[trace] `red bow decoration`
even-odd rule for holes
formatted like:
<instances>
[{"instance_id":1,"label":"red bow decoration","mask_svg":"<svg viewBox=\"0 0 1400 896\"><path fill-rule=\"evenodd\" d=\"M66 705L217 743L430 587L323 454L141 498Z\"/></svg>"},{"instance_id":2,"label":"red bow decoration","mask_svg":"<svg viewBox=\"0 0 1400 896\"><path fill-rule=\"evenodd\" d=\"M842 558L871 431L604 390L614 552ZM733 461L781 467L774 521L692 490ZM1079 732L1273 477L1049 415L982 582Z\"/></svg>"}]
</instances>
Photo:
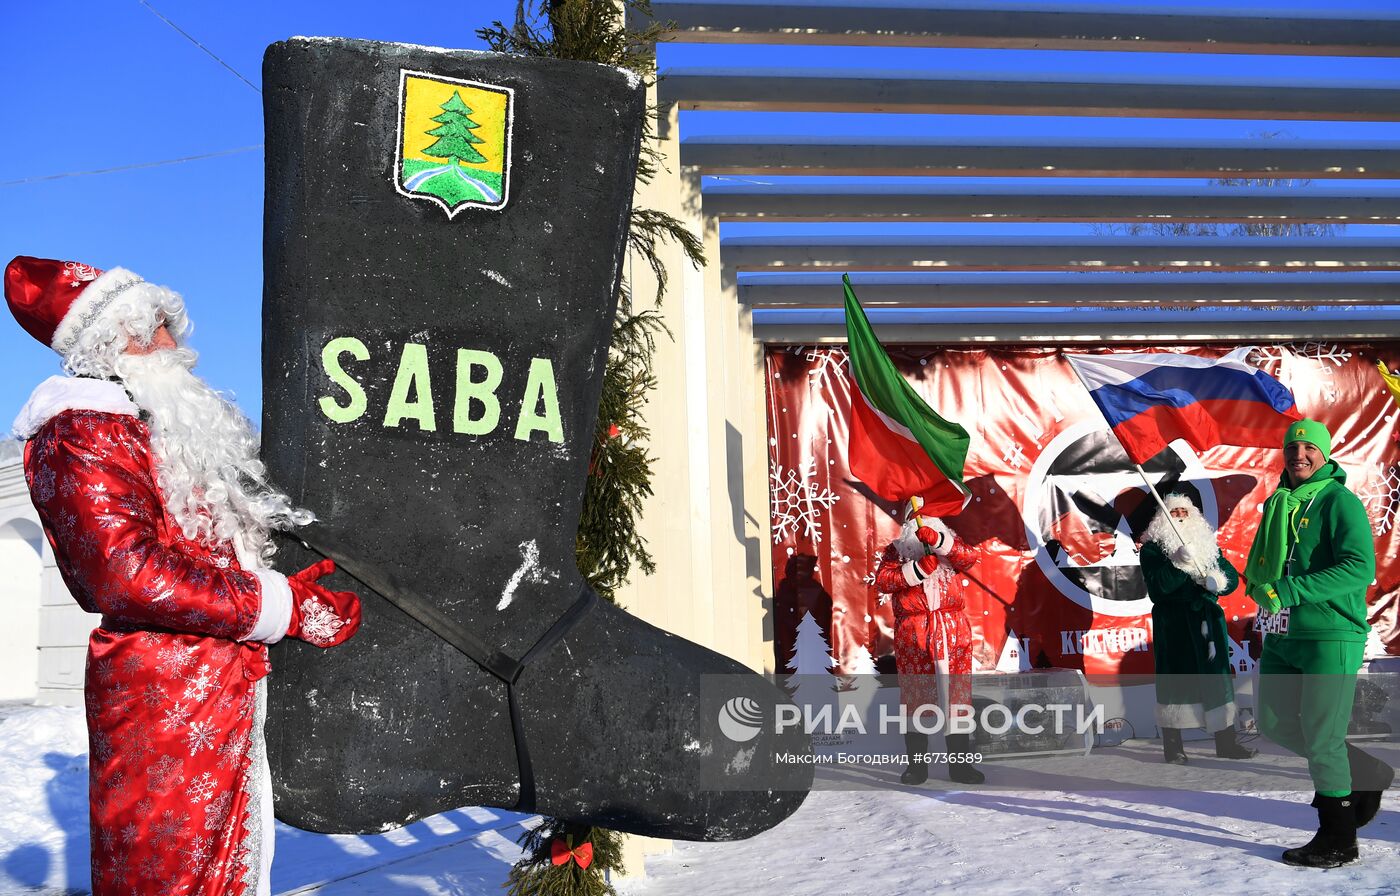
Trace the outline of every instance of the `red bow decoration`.
<instances>
[{"instance_id":1,"label":"red bow decoration","mask_svg":"<svg viewBox=\"0 0 1400 896\"><path fill-rule=\"evenodd\" d=\"M593 861L593 846L591 842L585 842L578 846L571 849L568 843L562 838L555 838L551 843L551 863L556 866L565 864L571 859L577 862L580 868L587 869Z\"/></svg>"}]
</instances>

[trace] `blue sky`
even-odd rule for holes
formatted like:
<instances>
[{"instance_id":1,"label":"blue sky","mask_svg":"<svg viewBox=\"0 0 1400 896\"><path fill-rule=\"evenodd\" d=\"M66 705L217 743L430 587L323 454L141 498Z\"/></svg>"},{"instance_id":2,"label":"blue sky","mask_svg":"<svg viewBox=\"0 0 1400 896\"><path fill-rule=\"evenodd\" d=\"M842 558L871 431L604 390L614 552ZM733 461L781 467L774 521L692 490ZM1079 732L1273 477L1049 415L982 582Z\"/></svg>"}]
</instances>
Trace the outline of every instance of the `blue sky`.
<instances>
[{"instance_id":1,"label":"blue sky","mask_svg":"<svg viewBox=\"0 0 1400 896\"><path fill-rule=\"evenodd\" d=\"M260 411L260 338L263 142L260 95L135 0L87 0L80 2L13 3L6 13L6 52L0 55L0 91L9 127L0 147L0 253L71 258L104 267L121 265L183 293L195 322L194 345L201 353L200 373L216 387L232 391L255 422ZM1177 78L1285 83L1400 83L1400 60L1167 55L1118 53L666 45L661 54L663 69L725 66L997 73L1069 78L1111 72L1128 79ZM410 16L401 5L378 2L243 2L217 5L197 0L149 0L152 5L257 86L264 47L292 35L331 35L480 49L476 28L514 15L514 0L473 0ZM765 134L885 136L954 134L982 136L1250 138L1265 132L1281 132L1278 139L1375 140L1400 144L1400 127L1395 124L962 116L712 113L684 115L682 137ZM56 358L7 319L0 326L0 427L5 429L35 383L58 370ZM1328 4L1277 1L1228 4L1237 9L1400 16L1394 0L1349 0ZM963 225L899 225L906 233L1052 232L1046 229ZM726 225L724 235L813 232L799 225ZM226 154L177 164L67 177L54 176L211 154ZM1218 12L1221 5L1205 0L1150 5ZM1349 236L1383 236L1387 229L1355 227ZM1076 7L1107 8L1124 4L1078 2ZM1061 235L1087 231L1070 226Z\"/></svg>"}]
</instances>

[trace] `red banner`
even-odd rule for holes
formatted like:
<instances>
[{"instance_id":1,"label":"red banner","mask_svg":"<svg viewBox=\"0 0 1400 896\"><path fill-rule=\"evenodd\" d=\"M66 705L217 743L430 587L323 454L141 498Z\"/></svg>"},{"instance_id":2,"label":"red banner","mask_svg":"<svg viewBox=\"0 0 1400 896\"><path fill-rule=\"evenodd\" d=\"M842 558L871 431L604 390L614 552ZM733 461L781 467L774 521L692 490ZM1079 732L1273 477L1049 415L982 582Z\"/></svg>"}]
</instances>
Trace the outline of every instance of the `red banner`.
<instances>
[{"instance_id":1,"label":"red banner","mask_svg":"<svg viewBox=\"0 0 1400 896\"><path fill-rule=\"evenodd\" d=\"M945 521L982 556L967 575L968 614L976 640L975 669L1007 668L1015 651L1032 666L1079 668L1089 673L1151 673L1151 618L1134 542L1155 511L1151 496L1060 351L1052 348L985 348L894 346L889 352L898 369L937 412L973 434L964 477L974 496L963 513ZM854 388L844 346L770 347L766 357L776 669L788 672L798 624L809 611L826 636L838 672L853 673L893 653L891 609L872 586L879 553L897 533L900 508L881 499L850 474L846 454ZM1400 343L1308 343L1260 347L1249 359L1293 390L1301 413L1325 423L1333 433L1334 456L1370 513L1377 548L1377 582L1369 594L1373 635L1367 652L1400 654L1400 542L1394 534L1400 519L1400 421L1374 362L1400 363ZM1179 440L1142 466L1161 492L1182 491L1197 497L1229 560L1242 569L1263 503L1282 473L1282 450L1220 446L1199 455ZM1253 632L1254 606L1241 589L1222 598L1238 670L1249 670L1260 639ZM1218 358L1234 346L1182 347L1164 349ZM1154 350L1123 345L1106 351Z\"/></svg>"}]
</instances>

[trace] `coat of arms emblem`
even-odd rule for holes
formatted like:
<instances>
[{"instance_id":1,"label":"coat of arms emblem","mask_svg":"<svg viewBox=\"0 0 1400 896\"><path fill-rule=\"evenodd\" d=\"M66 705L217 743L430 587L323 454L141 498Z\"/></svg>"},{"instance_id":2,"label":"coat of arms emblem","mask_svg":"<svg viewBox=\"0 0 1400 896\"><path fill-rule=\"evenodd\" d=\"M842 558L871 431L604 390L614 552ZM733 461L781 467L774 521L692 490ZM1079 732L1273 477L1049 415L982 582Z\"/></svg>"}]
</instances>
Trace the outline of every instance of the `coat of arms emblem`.
<instances>
[{"instance_id":1,"label":"coat of arms emblem","mask_svg":"<svg viewBox=\"0 0 1400 896\"><path fill-rule=\"evenodd\" d=\"M499 211L508 202L513 89L407 70L400 71L398 158L395 167L396 190L406 196L439 203L451 219L461 209L475 206Z\"/></svg>"}]
</instances>

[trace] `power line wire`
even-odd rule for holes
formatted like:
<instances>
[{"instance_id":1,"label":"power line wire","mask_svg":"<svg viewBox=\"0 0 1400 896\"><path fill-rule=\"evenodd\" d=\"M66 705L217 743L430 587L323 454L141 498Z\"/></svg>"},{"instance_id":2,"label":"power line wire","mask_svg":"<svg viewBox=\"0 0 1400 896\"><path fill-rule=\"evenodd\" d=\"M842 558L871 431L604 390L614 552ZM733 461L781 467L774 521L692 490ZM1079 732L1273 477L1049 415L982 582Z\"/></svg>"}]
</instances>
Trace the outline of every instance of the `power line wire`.
<instances>
[{"instance_id":1,"label":"power line wire","mask_svg":"<svg viewBox=\"0 0 1400 896\"><path fill-rule=\"evenodd\" d=\"M154 8L145 0L138 0L139 3L177 32L215 60L226 69L241 80L256 92L261 94L261 90L248 79L208 48Z\"/></svg>"},{"instance_id":2,"label":"power line wire","mask_svg":"<svg viewBox=\"0 0 1400 896\"><path fill-rule=\"evenodd\" d=\"M84 176L104 174L163 166L231 155L263 149L262 144L261 144L184 157L98 169L36 176L7 181L0 181L0 188L38 182Z\"/></svg>"}]
</instances>

